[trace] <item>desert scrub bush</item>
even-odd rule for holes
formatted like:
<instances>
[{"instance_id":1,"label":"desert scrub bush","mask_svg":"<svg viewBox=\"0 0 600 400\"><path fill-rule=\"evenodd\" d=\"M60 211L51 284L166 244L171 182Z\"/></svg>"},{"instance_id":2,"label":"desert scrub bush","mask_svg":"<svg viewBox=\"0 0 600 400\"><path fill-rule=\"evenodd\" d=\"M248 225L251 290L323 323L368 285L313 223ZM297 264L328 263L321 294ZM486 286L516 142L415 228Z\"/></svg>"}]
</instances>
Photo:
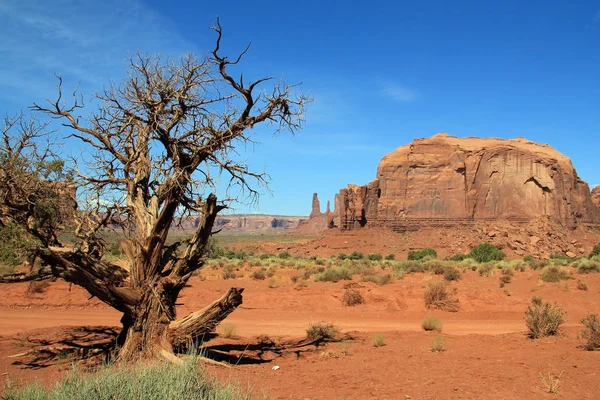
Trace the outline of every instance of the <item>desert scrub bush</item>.
<instances>
[{"instance_id":1,"label":"desert scrub bush","mask_svg":"<svg viewBox=\"0 0 600 400\"><path fill-rule=\"evenodd\" d=\"M486 263L480 265L477 269L478 274L481 276L492 276L494 273L496 268L495 265L490 262L486 262Z\"/></svg>"},{"instance_id":2,"label":"desert scrub bush","mask_svg":"<svg viewBox=\"0 0 600 400\"><path fill-rule=\"evenodd\" d=\"M399 261L394 265L393 269L394 271L401 270L407 274L419 272L424 272L428 270L428 265L424 263L419 261L415 261L411 260L412 261Z\"/></svg>"},{"instance_id":3,"label":"desert scrub bush","mask_svg":"<svg viewBox=\"0 0 600 400\"><path fill-rule=\"evenodd\" d=\"M440 332L442 331L443 323L441 320L435 317L431 316L432 317L428 317L422 321L422 328L426 331L435 331Z\"/></svg>"},{"instance_id":4,"label":"desert scrub bush","mask_svg":"<svg viewBox=\"0 0 600 400\"><path fill-rule=\"evenodd\" d=\"M218 325L217 332L220 337L225 338L233 338L236 336L237 332L237 328L235 324L227 323L222 323Z\"/></svg>"},{"instance_id":5,"label":"desert scrub bush","mask_svg":"<svg viewBox=\"0 0 600 400\"><path fill-rule=\"evenodd\" d=\"M223 269L222 274L222 278L225 280L231 279L235 279L236 277L236 272L234 271L235 267L233 264L226 264Z\"/></svg>"},{"instance_id":6,"label":"desert scrub bush","mask_svg":"<svg viewBox=\"0 0 600 400\"><path fill-rule=\"evenodd\" d=\"M557 334L559 326L564 323L564 319L566 312L556 304L553 305L549 302L544 302L541 298L536 296L532 299L532 303L528 307L525 313L525 322L530 332L529 336L534 339Z\"/></svg>"},{"instance_id":7,"label":"desert scrub bush","mask_svg":"<svg viewBox=\"0 0 600 400\"><path fill-rule=\"evenodd\" d=\"M501 274L499 278L500 283L500 287L502 287L506 284L510 283L511 282L514 275L514 270L510 267L506 267L501 270Z\"/></svg>"},{"instance_id":8,"label":"desert scrub bush","mask_svg":"<svg viewBox=\"0 0 600 400\"><path fill-rule=\"evenodd\" d=\"M337 282L341 280L352 280L352 275L348 268L342 267L333 267L328 269L327 269L320 273L314 276L314 280L318 282Z\"/></svg>"},{"instance_id":9,"label":"desert scrub bush","mask_svg":"<svg viewBox=\"0 0 600 400\"><path fill-rule=\"evenodd\" d=\"M229 383L225 384L220 383L202 368L197 365L199 361L193 356L184 360L182 364L159 362L150 364L144 363L131 366L105 366L100 368L94 373L83 373L75 370L66 375L57 385L46 387L40 384L36 384L19 389L7 387L3 395L5 400L26 400L69 399L86 400L109 399L129 400L140 399L156 400L163 399L205 399L234 400L239 399L250 400L256 397L248 389L242 390L239 386Z\"/></svg>"},{"instance_id":10,"label":"desert scrub bush","mask_svg":"<svg viewBox=\"0 0 600 400\"><path fill-rule=\"evenodd\" d=\"M596 256L600 256L600 244L595 244L590 254L589 253L589 258L595 257Z\"/></svg>"},{"instance_id":11,"label":"desert scrub bush","mask_svg":"<svg viewBox=\"0 0 600 400\"><path fill-rule=\"evenodd\" d=\"M360 260L364 259L364 257L363 253L355 251L349 255L348 258L348 259L353 260Z\"/></svg>"},{"instance_id":12,"label":"desert scrub bush","mask_svg":"<svg viewBox=\"0 0 600 400\"><path fill-rule=\"evenodd\" d=\"M554 265L549 265L551 266L544 267L540 276L540 279L545 282L560 282L558 281L569 279L571 275L569 270L565 268Z\"/></svg>"},{"instance_id":13,"label":"desert scrub bush","mask_svg":"<svg viewBox=\"0 0 600 400\"><path fill-rule=\"evenodd\" d=\"M339 328L333 323L324 321L319 321L317 322L311 322L308 327L306 331L306 335L308 340L322 340L326 341L331 340L335 340L338 336L340 332Z\"/></svg>"},{"instance_id":14,"label":"desert scrub bush","mask_svg":"<svg viewBox=\"0 0 600 400\"><path fill-rule=\"evenodd\" d=\"M381 347L386 345L385 338L383 334L381 333L376 333L373 338L372 341L373 347Z\"/></svg>"},{"instance_id":15,"label":"desert scrub bush","mask_svg":"<svg viewBox=\"0 0 600 400\"><path fill-rule=\"evenodd\" d=\"M461 277L461 272L457 269L453 267L446 267L444 272L443 275L444 280L448 281L448 282L452 281L456 281L460 279Z\"/></svg>"},{"instance_id":16,"label":"desert scrub bush","mask_svg":"<svg viewBox=\"0 0 600 400\"><path fill-rule=\"evenodd\" d=\"M582 274L596 273L600 272L600 263L594 261L589 259L582 259L572 264L574 265L571 266L576 267L577 271L577 273Z\"/></svg>"},{"instance_id":17,"label":"desert scrub bush","mask_svg":"<svg viewBox=\"0 0 600 400\"><path fill-rule=\"evenodd\" d=\"M278 258L281 259L285 260L291 258L291 254L287 251L283 251L278 254Z\"/></svg>"},{"instance_id":18,"label":"desert scrub bush","mask_svg":"<svg viewBox=\"0 0 600 400\"><path fill-rule=\"evenodd\" d=\"M445 350L445 340L443 337L439 336L435 336L432 341L431 346L431 351L437 353L437 352L441 352Z\"/></svg>"},{"instance_id":19,"label":"desert scrub bush","mask_svg":"<svg viewBox=\"0 0 600 400\"><path fill-rule=\"evenodd\" d=\"M364 304L365 300L361 293L357 290L355 289L349 288L344 291L342 302L344 306L354 306L362 304Z\"/></svg>"},{"instance_id":20,"label":"desert scrub bush","mask_svg":"<svg viewBox=\"0 0 600 400\"><path fill-rule=\"evenodd\" d=\"M276 288L278 287L278 283L277 279L273 278L270 278L268 282L268 287L272 289Z\"/></svg>"},{"instance_id":21,"label":"desert scrub bush","mask_svg":"<svg viewBox=\"0 0 600 400\"><path fill-rule=\"evenodd\" d=\"M454 261L459 262L469 258L469 255L463 254L458 254L448 257L445 258L450 261Z\"/></svg>"},{"instance_id":22,"label":"desert scrub bush","mask_svg":"<svg viewBox=\"0 0 600 400\"><path fill-rule=\"evenodd\" d=\"M595 314L590 314L581 320L581 322L584 326L585 329L581 332L581 337L587 341L583 346L586 350L591 351L600 349L600 318Z\"/></svg>"},{"instance_id":23,"label":"desert scrub bush","mask_svg":"<svg viewBox=\"0 0 600 400\"><path fill-rule=\"evenodd\" d=\"M534 260L533 256L529 255L528 255L523 258L523 260L524 262L529 263L534 261Z\"/></svg>"},{"instance_id":24,"label":"desert scrub bush","mask_svg":"<svg viewBox=\"0 0 600 400\"><path fill-rule=\"evenodd\" d=\"M385 258L385 260L391 261L395 260L395 255L393 254L388 254Z\"/></svg>"},{"instance_id":25,"label":"desert scrub bush","mask_svg":"<svg viewBox=\"0 0 600 400\"><path fill-rule=\"evenodd\" d=\"M542 269L548 265L548 262L545 260L533 260L528 262L529 265L532 270L537 270Z\"/></svg>"},{"instance_id":26,"label":"desert scrub bush","mask_svg":"<svg viewBox=\"0 0 600 400\"><path fill-rule=\"evenodd\" d=\"M376 284L381 286L389 284L392 280L392 275L388 273L389 274L367 274L362 276L361 279L364 282L372 282Z\"/></svg>"},{"instance_id":27,"label":"desert scrub bush","mask_svg":"<svg viewBox=\"0 0 600 400\"><path fill-rule=\"evenodd\" d=\"M432 248L421 249L423 250L413 251L409 251L408 256L408 260L421 260L427 256L431 256L433 258L437 258L437 252Z\"/></svg>"},{"instance_id":28,"label":"desert scrub bush","mask_svg":"<svg viewBox=\"0 0 600 400\"><path fill-rule=\"evenodd\" d=\"M588 286L586 282L584 280L580 279L578 279L577 282L577 286L576 286L578 290L586 291L588 290Z\"/></svg>"},{"instance_id":29,"label":"desert scrub bush","mask_svg":"<svg viewBox=\"0 0 600 400\"><path fill-rule=\"evenodd\" d=\"M429 309L436 308L445 311L455 312L459 310L459 301L455 297L455 292L449 291L446 281L441 281L439 282L433 282L429 284L424 293L425 306Z\"/></svg>"},{"instance_id":30,"label":"desert scrub bush","mask_svg":"<svg viewBox=\"0 0 600 400\"><path fill-rule=\"evenodd\" d=\"M492 261L498 261L502 260L506 257L505 253L496 247L487 242L484 242L472 248L469 257L480 263L484 263Z\"/></svg>"},{"instance_id":31,"label":"desert scrub bush","mask_svg":"<svg viewBox=\"0 0 600 400\"><path fill-rule=\"evenodd\" d=\"M46 292L50 284L47 280L43 280L41 281L31 281L28 286L27 293L30 294L41 294Z\"/></svg>"},{"instance_id":32,"label":"desert scrub bush","mask_svg":"<svg viewBox=\"0 0 600 400\"><path fill-rule=\"evenodd\" d=\"M264 268L260 268L262 269L254 270L250 275L250 277L255 280L265 280L266 278L266 269Z\"/></svg>"},{"instance_id":33,"label":"desert scrub bush","mask_svg":"<svg viewBox=\"0 0 600 400\"><path fill-rule=\"evenodd\" d=\"M369 260L374 261L380 261L384 258L383 257L381 254L377 253L373 254L369 254L367 257Z\"/></svg>"}]
</instances>

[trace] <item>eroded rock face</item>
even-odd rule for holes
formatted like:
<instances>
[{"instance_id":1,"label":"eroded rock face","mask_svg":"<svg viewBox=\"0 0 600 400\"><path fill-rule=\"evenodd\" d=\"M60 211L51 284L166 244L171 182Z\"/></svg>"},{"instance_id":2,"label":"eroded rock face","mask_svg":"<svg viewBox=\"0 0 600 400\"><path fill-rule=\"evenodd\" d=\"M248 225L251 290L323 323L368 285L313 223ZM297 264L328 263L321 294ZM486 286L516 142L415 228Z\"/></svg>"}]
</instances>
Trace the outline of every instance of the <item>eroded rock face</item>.
<instances>
[{"instance_id":1,"label":"eroded rock face","mask_svg":"<svg viewBox=\"0 0 600 400\"><path fill-rule=\"evenodd\" d=\"M592 201L596 206L600 207L600 186L596 186L592 191Z\"/></svg>"},{"instance_id":2,"label":"eroded rock face","mask_svg":"<svg viewBox=\"0 0 600 400\"><path fill-rule=\"evenodd\" d=\"M588 185L579 178L570 160L565 156L548 146L535 143L522 138L508 140L471 138L461 139L441 133L427 139L418 139L385 156L379 164L376 179L365 186L350 185L340 191L339 208L341 228L346 229L369 225L381 225L393 227L426 221L430 223L449 224L466 221L505 219L519 221L525 221L541 217L547 217L566 226L573 227L580 223L600 224L600 208L593 203Z\"/></svg>"}]
</instances>

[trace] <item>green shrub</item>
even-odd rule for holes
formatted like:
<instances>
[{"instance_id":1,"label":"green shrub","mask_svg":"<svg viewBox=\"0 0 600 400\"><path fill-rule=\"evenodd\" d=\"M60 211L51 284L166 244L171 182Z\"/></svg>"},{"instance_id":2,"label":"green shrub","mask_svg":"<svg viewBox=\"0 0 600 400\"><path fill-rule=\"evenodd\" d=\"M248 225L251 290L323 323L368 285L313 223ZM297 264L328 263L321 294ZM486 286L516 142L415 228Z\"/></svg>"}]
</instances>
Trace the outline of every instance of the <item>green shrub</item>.
<instances>
[{"instance_id":1,"label":"green shrub","mask_svg":"<svg viewBox=\"0 0 600 400\"><path fill-rule=\"evenodd\" d=\"M336 339L340 332L339 328L334 324L330 322L322 321L310 323L306 331L308 340L323 340L327 341Z\"/></svg>"},{"instance_id":2,"label":"green shrub","mask_svg":"<svg viewBox=\"0 0 600 400\"><path fill-rule=\"evenodd\" d=\"M0 225L0 263L10 266L16 266L24 262L35 246L35 241L26 233L24 229L19 226L10 223L5 225Z\"/></svg>"},{"instance_id":3,"label":"green shrub","mask_svg":"<svg viewBox=\"0 0 600 400\"><path fill-rule=\"evenodd\" d=\"M337 282L341 280L352 280L352 275L350 271L345 267L332 267L334 268L329 268L318 274L314 278L315 281L328 282Z\"/></svg>"},{"instance_id":4,"label":"green shrub","mask_svg":"<svg viewBox=\"0 0 600 400\"><path fill-rule=\"evenodd\" d=\"M388 254L385 258L385 260L391 261L395 260L395 255L393 254Z\"/></svg>"},{"instance_id":5,"label":"green shrub","mask_svg":"<svg viewBox=\"0 0 600 400\"><path fill-rule=\"evenodd\" d=\"M354 306L362 304L366 301L365 300L361 293L357 290L355 289L349 288L345 290L342 301L343 305L348 306Z\"/></svg>"},{"instance_id":6,"label":"green shrub","mask_svg":"<svg viewBox=\"0 0 600 400\"><path fill-rule=\"evenodd\" d=\"M421 260L427 256L431 256L433 258L437 258L437 253L434 249L430 248L426 248L418 251L409 251L408 256L408 260Z\"/></svg>"},{"instance_id":7,"label":"green shrub","mask_svg":"<svg viewBox=\"0 0 600 400\"><path fill-rule=\"evenodd\" d=\"M372 261L381 261L383 258L381 254L377 253L375 254L370 254L368 255L368 259Z\"/></svg>"},{"instance_id":8,"label":"green shrub","mask_svg":"<svg viewBox=\"0 0 600 400\"><path fill-rule=\"evenodd\" d=\"M530 255L528 255L523 258L523 261L529 263L534 261L534 258Z\"/></svg>"},{"instance_id":9,"label":"green shrub","mask_svg":"<svg viewBox=\"0 0 600 400\"><path fill-rule=\"evenodd\" d=\"M581 322L585 328L581 335L583 339L586 339L586 343L584 344L584 348L589 351L600 349L600 318L595 314L590 314L581 320Z\"/></svg>"},{"instance_id":10,"label":"green shrub","mask_svg":"<svg viewBox=\"0 0 600 400\"><path fill-rule=\"evenodd\" d=\"M384 335L380 333L376 333L374 336L372 341L373 347L381 347L386 345L385 339Z\"/></svg>"},{"instance_id":11,"label":"green shrub","mask_svg":"<svg viewBox=\"0 0 600 400\"><path fill-rule=\"evenodd\" d=\"M525 322L530 332L529 336L534 339L542 337L556 334L560 325L564 323L564 317L567 313L557 305L553 305L548 302L544 303L540 297L534 297L532 300L532 304L528 307L525 313Z\"/></svg>"},{"instance_id":12,"label":"green shrub","mask_svg":"<svg viewBox=\"0 0 600 400\"><path fill-rule=\"evenodd\" d=\"M287 259L291 258L291 254L287 251L283 251L278 254L278 258L281 259Z\"/></svg>"},{"instance_id":13,"label":"green shrub","mask_svg":"<svg viewBox=\"0 0 600 400\"><path fill-rule=\"evenodd\" d=\"M428 317L422 321L422 328L426 331L435 331L440 332L442 331L443 323L441 320L435 317Z\"/></svg>"},{"instance_id":14,"label":"green shrub","mask_svg":"<svg viewBox=\"0 0 600 400\"><path fill-rule=\"evenodd\" d=\"M348 258L348 259L353 260L362 260L364 257L363 253L355 251L349 255Z\"/></svg>"},{"instance_id":15,"label":"green shrub","mask_svg":"<svg viewBox=\"0 0 600 400\"><path fill-rule=\"evenodd\" d=\"M181 365L172 363L160 362L150 364L142 363L132 366L106 366L99 369L95 374L84 374L77 371L71 372L56 385L46 387L41 384L36 384L20 389L7 387L3 395L5 400L31 400L64 399L90 400L103 399L137 400L142 398L147 399L218 399L222 400L253 399L255 395L232 384L223 384L214 379L202 368L197 366L198 360L194 357L189 357Z\"/></svg>"},{"instance_id":16,"label":"green shrub","mask_svg":"<svg viewBox=\"0 0 600 400\"><path fill-rule=\"evenodd\" d=\"M595 256L600 256L600 244L595 244L591 253L589 254L589 258L591 258Z\"/></svg>"},{"instance_id":17,"label":"green shrub","mask_svg":"<svg viewBox=\"0 0 600 400\"><path fill-rule=\"evenodd\" d=\"M429 284L424 293L425 306L429 309L435 308L446 311L455 312L459 310L459 301L454 297L455 293L448 290L447 285L444 281L439 282L434 282Z\"/></svg>"},{"instance_id":18,"label":"green shrub","mask_svg":"<svg viewBox=\"0 0 600 400\"><path fill-rule=\"evenodd\" d=\"M469 255L463 254L458 254L445 258L450 261L455 261L459 262L469 258Z\"/></svg>"},{"instance_id":19,"label":"green shrub","mask_svg":"<svg viewBox=\"0 0 600 400\"><path fill-rule=\"evenodd\" d=\"M498 261L502 260L506 257L505 253L496 247L487 242L485 242L473 247L470 252L469 257L475 260L480 263L483 263L493 261Z\"/></svg>"},{"instance_id":20,"label":"green shrub","mask_svg":"<svg viewBox=\"0 0 600 400\"><path fill-rule=\"evenodd\" d=\"M266 253L262 253L259 257L259 259L264 260L268 259L272 256Z\"/></svg>"}]
</instances>

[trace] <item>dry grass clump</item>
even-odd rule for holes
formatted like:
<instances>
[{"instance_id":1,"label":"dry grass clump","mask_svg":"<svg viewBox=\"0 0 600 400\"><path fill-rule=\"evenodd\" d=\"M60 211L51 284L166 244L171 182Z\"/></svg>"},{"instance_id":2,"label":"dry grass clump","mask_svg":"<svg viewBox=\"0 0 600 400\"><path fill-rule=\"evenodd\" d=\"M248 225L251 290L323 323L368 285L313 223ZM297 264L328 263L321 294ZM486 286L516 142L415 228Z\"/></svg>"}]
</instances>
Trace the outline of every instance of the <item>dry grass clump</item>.
<instances>
[{"instance_id":1,"label":"dry grass clump","mask_svg":"<svg viewBox=\"0 0 600 400\"><path fill-rule=\"evenodd\" d=\"M250 277L255 280L265 280L266 278L266 269L264 268L260 268L262 269L254 270L250 275Z\"/></svg>"},{"instance_id":2,"label":"dry grass clump","mask_svg":"<svg viewBox=\"0 0 600 400\"><path fill-rule=\"evenodd\" d=\"M441 352L445 350L445 340L443 337L439 336L435 336L432 341L431 346L431 351L437 353L437 352Z\"/></svg>"},{"instance_id":3,"label":"dry grass clump","mask_svg":"<svg viewBox=\"0 0 600 400\"><path fill-rule=\"evenodd\" d=\"M307 339L312 341L317 340L335 340L338 336L340 332L339 328L334 324L330 322L322 321L317 322L311 322L308 327L306 331Z\"/></svg>"},{"instance_id":4,"label":"dry grass clump","mask_svg":"<svg viewBox=\"0 0 600 400\"><path fill-rule=\"evenodd\" d=\"M557 282L571 278L571 272L566 268L554 265L549 265L551 266L544 267L540 276L540 279L545 282Z\"/></svg>"},{"instance_id":5,"label":"dry grass clump","mask_svg":"<svg viewBox=\"0 0 600 400\"><path fill-rule=\"evenodd\" d=\"M377 284L378 285L382 286L388 284L392 281L392 275L388 273L389 274L367 274L362 276L361 279L364 282L372 282Z\"/></svg>"},{"instance_id":6,"label":"dry grass clump","mask_svg":"<svg viewBox=\"0 0 600 400\"><path fill-rule=\"evenodd\" d=\"M228 264L224 266L222 274L222 278L225 280L231 279L235 279L236 277L236 272L234 271L234 267L232 264Z\"/></svg>"},{"instance_id":7,"label":"dry grass clump","mask_svg":"<svg viewBox=\"0 0 600 400\"><path fill-rule=\"evenodd\" d=\"M217 329L217 332L221 338L233 338L236 336L237 332L237 327L235 324L227 323L220 323Z\"/></svg>"},{"instance_id":8,"label":"dry grass clump","mask_svg":"<svg viewBox=\"0 0 600 400\"><path fill-rule=\"evenodd\" d=\"M457 269L453 267L447 267L444 272L443 274L444 280L448 281L448 282L452 281L456 281L460 279L461 277L461 272Z\"/></svg>"},{"instance_id":9,"label":"dry grass clump","mask_svg":"<svg viewBox=\"0 0 600 400\"><path fill-rule=\"evenodd\" d=\"M478 272L480 276L486 276L488 277L493 275L496 268L494 264L488 262L488 263L481 264L477 269Z\"/></svg>"},{"instance_id":10,"label":"dry grass clump","mask_svg":"<svg viewBox=\"0 0 600 400\"><path fill-rule=\"evenodd\" d=\"M577 289L579 290L586 291L588 290L588 286L586 282L582 279L578 279L577 282Z\"/></svg>"},{"instance_id":11,"label":"dry grass clump","mask_svg":"<svg viewBox=\"0 0 600 400\"><path fill-rule=\"evenodd\" d=\"M428 309L436 308L445 311L455 312L459 310L459 301L455 297L455 291L449 291L445 281L430 283L425 290L424 295L425 304Z\"/></svg>"},{"instance_id":12,"label":"dry grass clump","mask_svg":"<svg viewBox=\"0 0 600 400\"><path fill-rule=\"evenodd\" d=\"M595 314L590 314L581 320L581 322L585 328L583 332L581 333L581 337L587 341L583 346L586 350L591 351L600 349L600 318Z\"/></svg>"},{"instance_id":13,"label":"dry grass clump","mask_svg":"<svg viewBox=\"0 0 600 400\"><path fill-rule=\"evenodd\" d=\"M529 336L534 339L546 336L555 335L558 331L559 326L564 323L565 311L557 305L553 305L549 302L543 302L541 298L537 296L532 299L532 304L527 309L525 313L525 322L530 331Z\"/></svg>"},{"instance_id":14,"label":"dry grass clump","mask_svg":"<svg viewBox=\"0 0 600 400\"><path fill-rule=\"evenodd\" d=\"M373 347L381 347L386 345L384 334L378 333L376 334L375 334L372 340Z\"/></svg>"},{"instance_id":15,"label":"dry grass clump","mask_svg":"<svg viewBox=\"0 0 600 400\"><path fill-rule=\"evenodd\" d=\"M507 284L511 282L514 275L514 271L511 267L506 267L501 270L501 275L499 279L500 283L500 287L504 287L505 284Z\"/></svg>"},{"instance_id":16,"label":"dry grass clump","mask_svg":"<svg viewBox=\"0 0 600 400\"><path fill-rule=\"evenodd\" d=\"M276 288L278 287L278 283L277 279L276 279L272 277L272 278L269 279L268 283L268 287L272 289Z\"/></svg>"},{"instance_id":17,"label":"dry grass clump","mask_svg":"<svg viewBox=\"0 0 600 400\"><path fill-rule=\"evenodd\" d=\"M350 288L344 291L342 302L344 306L354 306L362 304L364 304L365 300L361 293L358 290Z\"/></svg>"},{"instance_id":18,"label":"dry grass clump","mask_svg":"<svg viewBox=\"0 0 600 400\"><path fill-rule=\"evenodd\" d=\"M556 376L549 371L546 375L540 374L540 379L544 385L544 389L547 393L554 394L558 394L560 388L559 383L560 385L560 378L562 377L563 371L561 371L559 375Z\"/></svg>"},{"instance_id":19,"label":"dry grass clump","mask_svg":"<svg viewBox=\"0 0 600 400\"><path fill-rule=\"evenodd\" d=\"M587 259L582 259L572 264L572 266L577 268L577 273L582 274L596 273L600 272L600 263Z\"/></svg>"},{"instance_id":20,"label":"dry grass clump","mask_svg":"<svg viewBox=\"0 0 600 400\"><path fill-rule=\"evenodd\" d=\"M422 324L422 328L426 331L433 331L440 332L442 331L443 323L441 320L435 317L431 316L423 320Z\"/></svg>"}]
</instances>

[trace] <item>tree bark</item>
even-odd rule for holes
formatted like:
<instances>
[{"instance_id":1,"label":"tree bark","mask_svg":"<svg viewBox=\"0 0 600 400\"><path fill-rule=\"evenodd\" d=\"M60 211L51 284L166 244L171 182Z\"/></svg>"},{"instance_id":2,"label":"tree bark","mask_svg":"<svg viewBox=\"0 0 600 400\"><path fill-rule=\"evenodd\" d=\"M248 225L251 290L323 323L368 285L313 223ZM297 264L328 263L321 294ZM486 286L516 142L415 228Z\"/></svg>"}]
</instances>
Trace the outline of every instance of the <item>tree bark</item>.
<instances>
[{"instance_id":1,"label":"tree bark","mask_svg":"<svg viewBox=\"0 0 600 400\"><path fill-rule=\"evenodd\" d=\"M223 296L201 310L192 313L181 319L171 323L169 329L170 340L173 347L179 350L184 350L190 346L201 341L203 336L213 331L218 324L223 320L240 305L242 304L242 296L243 288L231 288Z\"/></svg>"}]
</instances>

